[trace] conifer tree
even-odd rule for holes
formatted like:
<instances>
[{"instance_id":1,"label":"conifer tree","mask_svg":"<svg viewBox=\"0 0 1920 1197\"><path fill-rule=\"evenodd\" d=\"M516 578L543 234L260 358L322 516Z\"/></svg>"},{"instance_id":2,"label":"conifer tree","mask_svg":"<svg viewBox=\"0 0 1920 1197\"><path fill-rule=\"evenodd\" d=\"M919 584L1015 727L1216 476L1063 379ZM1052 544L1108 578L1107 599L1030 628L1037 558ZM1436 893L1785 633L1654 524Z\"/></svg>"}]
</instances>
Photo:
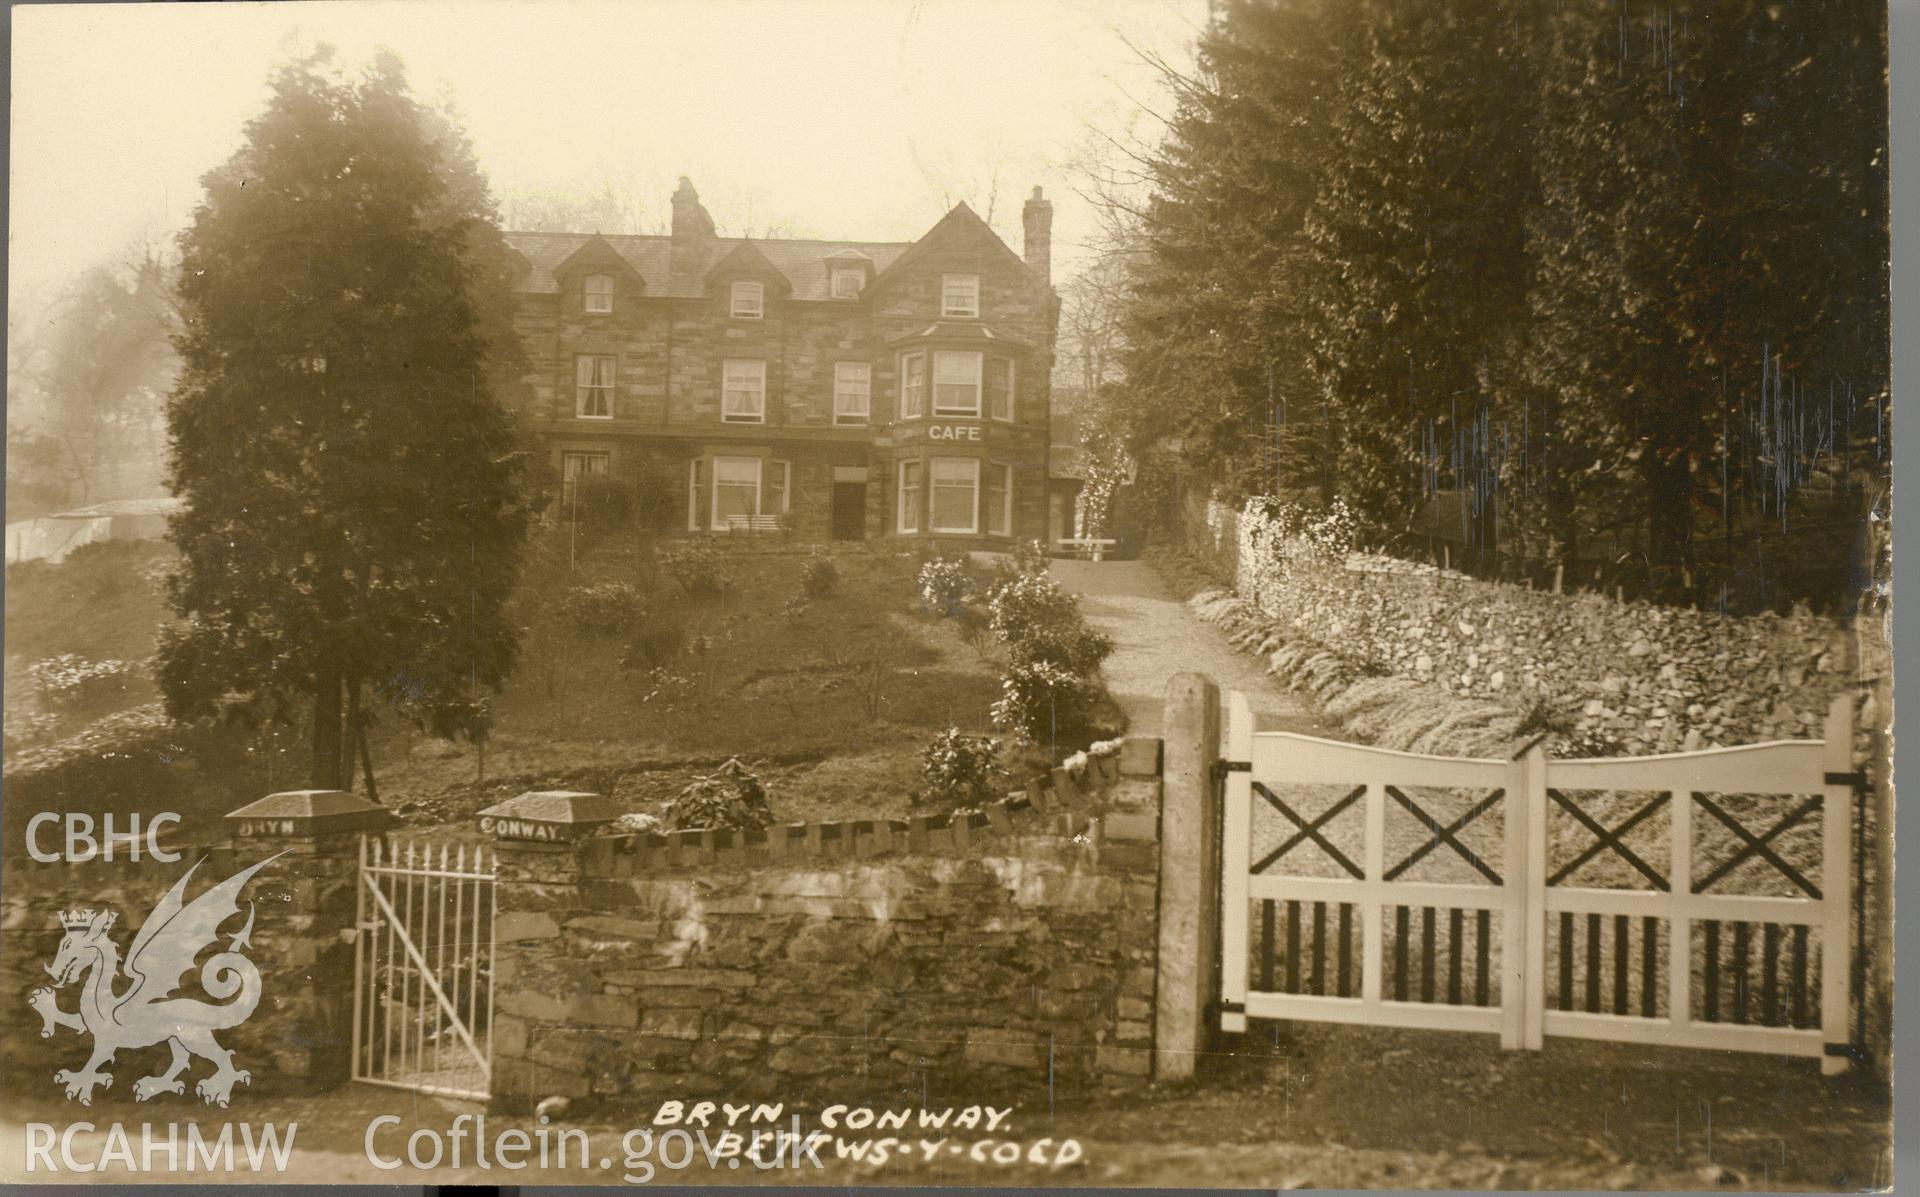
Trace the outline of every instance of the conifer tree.
<instances>
[{"instance_id":1,"label":"conifer tree","mask_svg":"<svg viewBox=\"0 0 1920 1197\"><path fill-rule=\"evenodd\" d=\"M1531 114L1522 98L1527 15L1493 6L1386 2L1359 7L1360 36L1341 59L1333 128L1339 152L1328 155L1307 225L1312 248L1314 370L1339 414L1341 493L1382 533L1405 529L1425 498L1441 487L1460 491L1468 543L1491 547L1504 385L1492 372L1508 335L1523 321L1529 272L1519 214L1531 206L1532 178L1524 148Z\"/></svg>"},{"instance_id":2,"label":"conifer tree","mask_svg":"<svg viewBox=\"0 0 1920 1197\"><path fill-rule=\"evenodd\" d=\"M517 435L506 398L524 372L511 327L511 268L484 183L458 130L411 98L398 60L383 54L358 79L344 76L325 51L277 69L266 110L246 126L239 151L203 179L206 193L181 241L182 372L169 404L171 488L188 503L169 531L182 556L169 595L180 618L163 636L159 677L174 718L226 715L290 719L302 703L310 709L313 786L335 789L348 781L363 710L373 693L437 733L483 735L488 722L482 688L501 684L514 662L516 639L501 610L514 581L528 516Z\"/></svg>"}]
</instances>

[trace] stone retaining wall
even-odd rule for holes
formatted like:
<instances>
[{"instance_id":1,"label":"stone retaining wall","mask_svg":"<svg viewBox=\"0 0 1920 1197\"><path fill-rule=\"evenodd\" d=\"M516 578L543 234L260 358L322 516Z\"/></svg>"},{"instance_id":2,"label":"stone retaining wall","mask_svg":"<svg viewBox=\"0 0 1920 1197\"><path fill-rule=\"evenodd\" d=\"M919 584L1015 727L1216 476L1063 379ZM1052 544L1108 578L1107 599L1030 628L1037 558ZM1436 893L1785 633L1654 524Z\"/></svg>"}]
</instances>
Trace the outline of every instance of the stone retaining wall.
<instances>
[{"instance_id":1,"label":"stone retaining wall","mask_svg":"<svg viewBox=\"0 0 1920 1197\"><path fill-rule=\"evenodd\" d=\"M1620 602L1595 594L1562 594L1464 577L1417 564L1357 554L1331 562L1277 532L1260 499L1237 511L1216 502L1188 513L1188 547L1215 563L1248 603L1369 674L1400 676L1453 695L1525 709L1542 704L1584 754L1641 754L1819 735L1826 706L1857 677L1846 628L1813 615L1730 617L1695 609Z\"/></svg>"},{"instance_id":2,"label":"stone retaining wall","mask_svg":"<svg viewBox=\"0 0 1920 1197\"><path fill-rule=\"evenodd\" d=\"M1158 885L1159 741L1139 740L1086 754L1042 784L965 817L780 826L769 834L687 833L671 836L602 836L567 845L501 842L493 1084L496 1100L519 1105L551 1096L621 1098L700 1086L735 1095L849 1101L910 1093L929 1102L990 1091L1136 1084L1152 1073Z\"/></svg>"},{"instance_id":3,"label":"stone retaining wall","mask_svg":"<svg viewBox=\"0 0 1920 1197\"><path fill-rule=\"evenodd\" d=\"M289 850L251 879L240 899L243 914L251 901L255 916L247 954L263 973L262 995L253 1015L216 1037L252 1074L251 1090L294 1090L343 1080L349 1053L352 947L344 932L353 925L357 849L352 836L293 842L241 841L239 845L183 846L178 862L122 859L40 865L23 858L8 859L0 902L0 1063L8 1075L29 1078L25 1094L44 1086L49 1102L65 1102L50 1078L56 1068L81 1069L93 1044L91 1038L63 1027L42 1039L42 1020L27 1004L33 990L52 983L43 966L53 960L64 932L58 915L74 909L111 910L119 916L109 934L123 957L155 905L191 866L195 869L187 899L281 849ZM110 1095L124 1098L133 1081L166 1063L164 1046L121 1053L109 1070L116 1080ZM71 1011L88 977L56 991L59 1007ZM199 994L198 971L184 975L183 995ZM188 1083L210 1071L202 1060L191 1066ZM240 926L238 914L223 931L234 934ZM122 978L115 988L125 994L129 983Z\"/></svg>"},{"instance_id":4,"label":"stone retaining wall","mask_svg":"<svg viewBox=\"0 0 1920 1197\"><path fill-rule=\"evenodd\" d=\"M1210 1041L1214 873L1210 869L1217 690L1185 674L1170 687L1169 746L1142 738L1094 746L1019 793L958 816L791 825L747 833L610 834L615 808L597 795L539 791L481 813L478 830L497 839L491 1094L509 1108L552 1096L626 1098L699 1091L795 1102L1046 1096L1184 1077ZM364 838L393 828L392 813L347 793L300 790L269 796L225 816L231 843L183 850L180 860L8 862L0 918L0 1061L13 1075L46 1076L49 1100L63 1101L51 1074L84 1066L93 1044L65 1027L45 1039L29 1000L62 942L61 912L85 908L119 915L108 937L124 959L144 919L198 860L187 900L263 860L220 930L223 946L252 911L247 954L263 976L258 1008L219 1040L253 1076L249 1092L308 1089L346 1079L357 919L355 887ZM165 1065L164 1046L123 1050L94 1104L131 1107L132 1083ZM210 842L216 829L187 827L188 839ZM199 997L199 979L187 976L181 994ZM204 1061L189 1068L188 1084L208 1074ZM75 1008L72 985L58 1005Z\"/></svg>"}]
</instances>

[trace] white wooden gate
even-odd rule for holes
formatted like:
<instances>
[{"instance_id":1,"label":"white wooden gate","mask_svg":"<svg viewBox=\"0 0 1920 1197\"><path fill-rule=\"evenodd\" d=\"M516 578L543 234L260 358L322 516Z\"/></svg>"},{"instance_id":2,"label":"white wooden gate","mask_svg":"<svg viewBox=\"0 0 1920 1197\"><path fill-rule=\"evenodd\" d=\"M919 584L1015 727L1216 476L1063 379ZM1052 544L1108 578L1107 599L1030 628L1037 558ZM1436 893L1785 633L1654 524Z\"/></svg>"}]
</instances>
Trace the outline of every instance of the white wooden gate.
<instances>
[{"instance_id":1,"label":"white wooden gate","mask_svg":"<svg viewBox=\"0 0 1920 1197\"><path fill-rule=\"evenodd\" d=\"M390 844L380 837L362 837L360 848L352 1044L354 1080L433 1094L485 1101L490 1091L496 861L486 848L415 842Z\"/></svg>"},{"instance_id":2,"label":"white wooden gate","mask_svg":"<svg viewBox=\"0 0 1920 1197\"><path fill-rule=\"evenodd\" d=\"M1508 1049L1540 1049L1547 1035L1817 1057L1829 1073L1845 1069L1849 1050L1849 842L1852 828L1851 707L1845 696L1834 701L1820 739L1636 758L1554 760L1536 743L1510 761L1418 755L1257 729L1243 695L1229 696L1222 876L1222 1029L1243 1032L1250 1017L1494 1032Z\"/></svg>"}]
</instances>

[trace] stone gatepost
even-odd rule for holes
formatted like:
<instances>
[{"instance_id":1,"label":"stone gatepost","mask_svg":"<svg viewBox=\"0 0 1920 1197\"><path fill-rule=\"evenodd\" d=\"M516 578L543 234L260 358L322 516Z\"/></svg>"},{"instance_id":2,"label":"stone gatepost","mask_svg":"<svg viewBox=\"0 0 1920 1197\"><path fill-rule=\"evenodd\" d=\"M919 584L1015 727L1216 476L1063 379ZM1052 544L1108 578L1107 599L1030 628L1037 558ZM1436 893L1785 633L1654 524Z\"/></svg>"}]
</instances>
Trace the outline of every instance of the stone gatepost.
<instances>
[{"instance_id":1,"label":"stone gatepost","mask_svg":"<svg viewBox=\"0 0 1920 1197\"><path fill-rule=\"evenodd\" d=\"M243 905L250 900L257 911L250 954L263 972L263 994L254 1015L230 1033L228 1045L244 1058L272 1061L272 1069L253 1068L255 1087L268 1078L290 1078L297 1087L318 1088L344 1080L350 1073L352 989L354 970L355 900L360 836L384 831L398 821L391 811L345 791L303 790L272 794L225 815L233 832L235 869L273 857L240 897Z\"/></svg>"},{"instance_id":2,"label":"stone gatepost","mask_svg":"<svg viewBox=\"0 0 1920 1197\"><path fill-rule=\"evenodd\" d=\"M549 1095L584 1096L578 1076L545 1063L528 1046L539 1025L604 1021L593 1008L600 1000L584 970L568 966L562 924L580 907L584 849L601 830L626 812L598 794L567 791L536 791L522 794L477 813L478 830L495 838L497 863L491 1092L496 1109L520 1110Z\"/></svg>"},{"instance_id":3,"label":"stone gatepost","mask_svg":"<svg viewBox=\"0 0 1920 1197\"><path fill-rule=\"evenodd\" d=\"M1200 674L1184 672L1170 679L1164 711L1158 967L1154 1077L1158 1082L1192 1077L1199 1057L1211 1044L1218 988L1221 814L1214 769L1221 747L1220 696L1216 684Z\"/></svg>"}]
</instances>

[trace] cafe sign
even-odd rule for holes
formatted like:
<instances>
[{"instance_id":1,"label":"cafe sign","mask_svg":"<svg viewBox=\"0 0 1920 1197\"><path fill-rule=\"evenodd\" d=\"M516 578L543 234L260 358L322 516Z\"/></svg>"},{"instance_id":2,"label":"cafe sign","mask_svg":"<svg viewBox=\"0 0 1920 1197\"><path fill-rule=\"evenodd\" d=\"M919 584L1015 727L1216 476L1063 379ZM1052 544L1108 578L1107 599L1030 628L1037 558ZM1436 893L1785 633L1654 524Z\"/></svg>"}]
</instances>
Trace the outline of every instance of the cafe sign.
<instances>
[{"instance_id":1,"label":"cafe sign","mask_svg":"<svg viewBox=\"0 0 1920 1197\"><path fill-rule=\"evenodd\" d=\"M927 435L929 440L957 442L972 442L977 443L983 441L982 428L977 425L936 425L928 426Z\"/></svg>"}]
</instances>

